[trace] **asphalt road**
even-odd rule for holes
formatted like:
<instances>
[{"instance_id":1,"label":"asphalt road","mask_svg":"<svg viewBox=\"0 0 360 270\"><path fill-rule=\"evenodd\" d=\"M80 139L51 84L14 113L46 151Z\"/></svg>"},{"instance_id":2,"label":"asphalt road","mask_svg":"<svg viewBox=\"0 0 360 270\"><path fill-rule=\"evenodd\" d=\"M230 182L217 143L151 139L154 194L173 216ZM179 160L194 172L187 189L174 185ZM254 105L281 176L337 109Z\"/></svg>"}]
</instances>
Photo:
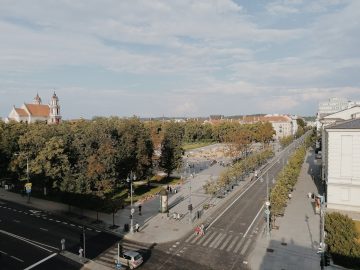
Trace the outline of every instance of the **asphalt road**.
<instances>
[{"instance_id":1,"label":"asphalt road","mask_svg":"<svg viewBox=\"0 0 360 270\"><path fill-rule=\"evenodd\" d=\"M288 157L293 151L298 142L295 142L287 148L276 161L266 166L259 175L259 179L251 181L243 190L235 191L239 194L235 195L221 207L207 220L205 224L207 228L205 236L197 236L192 232L182 239L178 241L158 246L152 250L152 254L148 261L142 267L142 269L224 269L228 270L235 269L248 269L246 257L251 251L257 235L264 232L260 230L265 221L264 204L266 200L267 192L267 183L269 188L273 185L273 181L278 173L285 164Z\"/></svg>"},{"instance_id":2,"label":"asphalt road","mask_svg":"<svg viewBox=\"0 0 360 270\"><path fill-rule=\"evenodd\" d=\"M24 269L46 258L48 259L32 269L80 269L80 264L75 263L60 255L57 255L61 246L60 240L65 238L65 246L67 251L77 254L80 246L80 239L83 229L81 225L60 217L32 209L30 203L29 207L6 201L0 200L0 269ZM91 259L96 257L115 243L119 241L119 237L87 227L85 227L86 242L86 257Z\"/></svg>"}]
</instances>

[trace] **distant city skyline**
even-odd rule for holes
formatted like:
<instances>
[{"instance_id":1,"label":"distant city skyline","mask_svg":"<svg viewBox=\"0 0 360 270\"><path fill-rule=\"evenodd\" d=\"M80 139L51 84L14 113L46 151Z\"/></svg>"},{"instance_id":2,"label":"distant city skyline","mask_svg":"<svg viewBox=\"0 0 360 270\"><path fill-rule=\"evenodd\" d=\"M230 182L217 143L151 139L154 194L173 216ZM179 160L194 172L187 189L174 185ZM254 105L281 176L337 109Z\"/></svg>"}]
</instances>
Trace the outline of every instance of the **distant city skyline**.
<instances>
[{"instance_id":1,"label":"distant city skyline","mask_svg":"<svg viewBox=\"0 0 360 270\"><path fill-rule=\"evenodd\" d=\"M204 117L216 114L229 115L284 113L308 116L316 114L319 102L335 96L360 101L360 63L359 46L360 0L260 0L256 1L222 0L193 1L189 0L169 1L132 1L128 0L84 1L49 1L31 0L27 1L2 1L0 12L0 32L2 36L0 46L0 117L6 118L14 105L19 107L24 103L31 103L36 94L40 95L44 104L48 104L54 89L58 95L63 119L90 118L95 116L184 117Z\"/></svg>"}]
</instances>

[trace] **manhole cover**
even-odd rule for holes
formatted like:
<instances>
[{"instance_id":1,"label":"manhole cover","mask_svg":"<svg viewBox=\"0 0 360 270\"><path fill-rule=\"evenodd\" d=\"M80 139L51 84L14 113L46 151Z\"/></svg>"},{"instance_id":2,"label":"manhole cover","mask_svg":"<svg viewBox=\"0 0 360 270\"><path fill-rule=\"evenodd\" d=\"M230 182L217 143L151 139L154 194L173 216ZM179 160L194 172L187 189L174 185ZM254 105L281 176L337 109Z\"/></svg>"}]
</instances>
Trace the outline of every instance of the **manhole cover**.
<instances>
[{"instance_id":1,"label":"manhole cover","mask_svg":"<svg viewBox=\"0 0 360 270\"><path fill-rule=\"evenodd\" d=\"M286 246L287 246L287 243L283 242L282 241L281 245Z\"/></svg>"},{"instance_id":2,"label":"manhole cover","mask_svg":"<svg viewBox=\"0 0 360 270\"><path fill-rule=\"evenodd\" d=\"M274 252L274 249L268 248L265 250L268 252Z\"/></svg>"},{"instance_id":3,"label":"manhole cover","mask_svg":"<svg viewBox=\"0 0 360 270\"><path fill-rule=\"evenodd\" d=\"M179 231L179 229L175 229L177 228L173 229L173 231Z\"/></svg>"}]
</instances>

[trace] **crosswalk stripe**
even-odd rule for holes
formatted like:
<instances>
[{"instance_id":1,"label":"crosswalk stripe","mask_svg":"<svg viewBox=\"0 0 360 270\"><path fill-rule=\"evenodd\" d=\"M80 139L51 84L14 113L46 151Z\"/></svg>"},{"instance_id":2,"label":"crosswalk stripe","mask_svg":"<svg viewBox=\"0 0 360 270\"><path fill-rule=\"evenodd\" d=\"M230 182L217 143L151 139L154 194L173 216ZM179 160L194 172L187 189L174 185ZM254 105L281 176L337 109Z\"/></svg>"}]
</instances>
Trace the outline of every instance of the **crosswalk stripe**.
<instances>
[{"instance_id":1,"label":"crosswalk stripe","mask_svg":"<svg viewBox=\"0 0 360 270\"><path fill-rule=\"evenodd\" d=\"M221 233L219 233L215 239L210 243L209 247L213 247L216 242L217 244L217 242L221 237L223 234Z\"/></svg>"},{"instance_id":2,"label":"crosswalk stripe","mask_svg":"<svg viewBox=\"0 0 360 270\"><path fill-rule=\"evenodd\" d=\"M240 254L243 255L244 255L249 245L250 245L251 239L248 239L243 248L244 249L242 249Z\"/></svg>"},{"instance_id":3,"label":"crosswalk stripe","mask_svg":"<svg viewBox=\"0 0 360 270\"><path fill-rule=\"evenodd\" d=\"M202 236L197 235L191 242L191 244L193 244Z\"/></svg>"},{"instance_id":4,"label":"crosswalk stripe","mask_svg":"<svg viewBox=\"0 0 360 270\"><path fill-rule=\"evenodd\" d=\"M209 236L207 240L203 243L203 246L206 246L211 240L214 236L216 236L217 233L215 232L210 236Z\"/></svg>"},{"instance_id":5,"label":"crosswalk stripe","mask_svg":"<svg viewBox=\"0 0 360 270\"><path fill-rule=\"evenodd\" d=\"M194 236L196 236L193 232L185 241L185 242L189 242Z\"/></svg>"},{"instance_id":6,"label":"crosswalk stripe","mask_svg":"<svg viewBox=\"0 0 360 270\"><path fill-rule=\"evenodd\" d=\"M237 241L239 237L240 236L236 236L235 238L228 247L226 251L229 252L235 244Z\"/></svg>"},{"instance_id":7,"label":"crosswalk stripe","mask_svg":"<svg viewBox=\"0 0 360 270\"><path fill-rule=\"evenodd\" d=\"M226 234L225 234L221 236L219 240L218 240L216 244L214 244L213 248L217 248L221 243L222 241L226 236Z\"/></svg>"},{"instance_id":8,"label":"crosswalk stripe","mask_svg":"<svg viewBox=\"0 0 360 270\"><path fill-rule=\"evenodd\" d=\"M245 240L245 237L242 237L242 238L237 245L233 252L236 253L237 253L241 246Z\"/></svg>"},{"instance_id":9,"label":"crosswalk stripe","mask_svg":"<svg viewBox=\"0 0 360 270\"><path fill-rule=\"evenodd\" d=\"M210 232L209 233L204 235L197 243L199 246L206 238L206 236L210 236L213 232L214 234L214 231Z\"/></svg>"},{"instance_id":10,"label":"crosswalk stripe","mask_svg":"<svg viewBox=\"0 0 360 270\"><path fill-rule=\"evenodd\" d=\"M223 244L220 248L220 250L223 250L228 243L233 237L233 235L229 235L227 239L225 240Z\"/></svg>"}]
</instances>

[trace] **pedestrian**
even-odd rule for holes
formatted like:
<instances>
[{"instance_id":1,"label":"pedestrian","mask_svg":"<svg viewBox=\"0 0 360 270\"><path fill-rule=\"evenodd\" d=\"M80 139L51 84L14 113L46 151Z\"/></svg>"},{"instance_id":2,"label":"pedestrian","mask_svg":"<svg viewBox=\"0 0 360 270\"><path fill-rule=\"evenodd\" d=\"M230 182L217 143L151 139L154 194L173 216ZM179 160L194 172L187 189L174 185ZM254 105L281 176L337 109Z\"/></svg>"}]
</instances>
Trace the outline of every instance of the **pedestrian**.
<instances>
[{"instance_id":1,"label":"pedestrian","mask_svg":"<svg viewBox=\"0 0 360 270\"><path fill-rule=\"evenodd\" d=\"M79 249L79 258L82 263L83 255L83 249L81 246Z\"/></svg>"},{"instance_id":2,"label":"pedestrian","mask_svg":"<svg viewBox=\"0 0 360 270\"><path fill-rule=\"evenodd\" d=\"M167 191L169 191L169 185L167 185Z\"/></svg>"},{"instance_id":3,"label":"pedestrian","mask_svg":"<svg viewBox=\"0 0 360 270\"><path fill-rule=\"evenodd\" d=\"M138 223L136 223L135 227L135 231L138 232L139 232L139 227L140 227Z\"/></svg>"},{"instance_id":4,"label":"pedestrian","mask_svg":"<svg viewBox=\"0 0 360 270\"><path fill-rule=\"evenodd\" d=\"M169 192L172 193L172 187L170 185L169 190Z\"/></svg>"},{"instance_id":5,"label":"pedestrian","mask_svg":"<svg viewBox=\"0 0 360 270\"><path fill-rule=\"evenodd\" d=\"M120 254L119 254L122 258L123 256L123 247L121 244L119 247L120 250L119 251Z\"/></svg>"},{"instance_id":6,"label":"pedestrian","mask_svg":"<svg viewBox=\"0 0 360 270\"><path fill-rule=\"evenodd\" d=\"M142 208L142 205L139 205L138 207L139 215L143 214L141 212Z\"/></svg>"}]
</instances>

